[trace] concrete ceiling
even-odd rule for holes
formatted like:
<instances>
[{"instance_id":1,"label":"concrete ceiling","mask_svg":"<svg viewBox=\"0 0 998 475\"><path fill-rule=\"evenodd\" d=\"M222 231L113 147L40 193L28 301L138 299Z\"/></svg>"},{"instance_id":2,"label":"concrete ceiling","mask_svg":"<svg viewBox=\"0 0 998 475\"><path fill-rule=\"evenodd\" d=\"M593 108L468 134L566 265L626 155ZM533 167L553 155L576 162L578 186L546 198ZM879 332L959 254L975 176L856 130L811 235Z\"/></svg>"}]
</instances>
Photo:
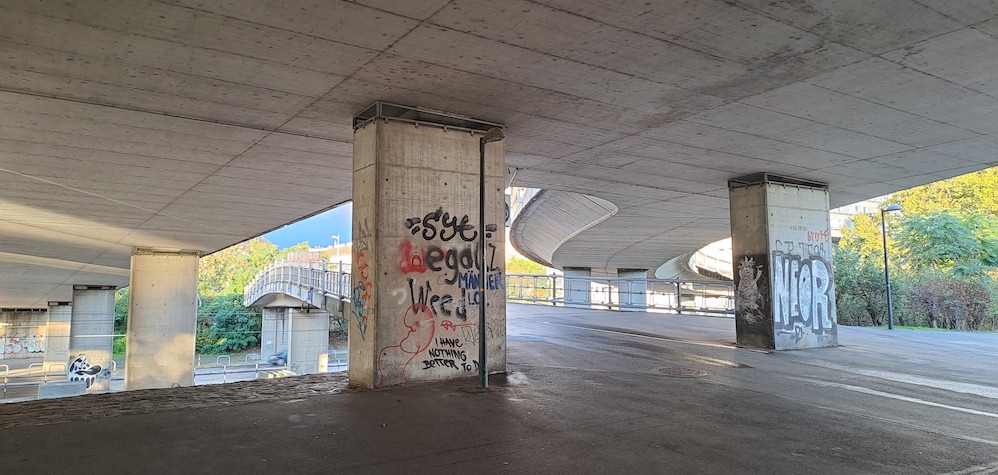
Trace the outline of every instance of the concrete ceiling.
<instances>
[{"instance_id":1,"label":"concrete ceiling","mask_svg":"<svg viewBox=\"0 0 998 475\"><path fill-rule=\"evenodd\" d=\"M131 247L214 250L350 199L351 115L378 99L448 111L508 124L507 162L518 169L515 185L593 195L612 202L618 213L562 242L552 255L555 265L647 268L727 234L726 179L760 170L828 182L835 206L998 164L998 2L990 0L686 1L356 0L239 1L219 0L0 0L0 307L36 307L67 298L72 284L126 284Z\"/></svg>"}]
</instances>

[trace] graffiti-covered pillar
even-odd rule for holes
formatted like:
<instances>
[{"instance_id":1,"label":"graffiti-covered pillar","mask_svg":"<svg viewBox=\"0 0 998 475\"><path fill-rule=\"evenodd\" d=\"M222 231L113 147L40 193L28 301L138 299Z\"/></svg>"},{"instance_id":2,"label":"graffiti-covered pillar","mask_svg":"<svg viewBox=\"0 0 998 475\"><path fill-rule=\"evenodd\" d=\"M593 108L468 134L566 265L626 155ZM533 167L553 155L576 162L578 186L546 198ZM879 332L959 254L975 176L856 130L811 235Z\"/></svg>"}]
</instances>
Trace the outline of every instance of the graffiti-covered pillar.
<instances>
[{"instance_id":1,"label":"graffiti-covered pillar","mask_svg":"<svg viewBox=\"0 0 998 475\"><path fill-rule=\"evenodd\" d=\"M71 308L71 318L69 348L70 361L64 363L86 366L105 368L111 367L113 345L115 300L116 287L98 286L74 285L73 302Z\"/></svg>"},{"instance_id":2,"label":"graffiti-covered pillar","mask_svg":"<svg viewBox=\"0 0 998 475\"><path fill-rule=\"evenodd\" d=\"M65 301L50 301L48 305L48 318L46 326L44 361L44 367L47 372L52 368L65 369L69 362L69 344L71 332L72 310L71 302Z\"/></svg>"},{"instance_id":3,"label":"graffiti-covered pillar","mask_svg":"<svg viewBox=\"0 0 998 475\"><path fill-rule=\"evenodd\" d=\"M763 173L729 181L730 208L735 291L736 340L743 345L783 350L834 346L838 345L833 275L832 271L830 225L827 185Z\"/></svg>"},{"instance_id":4,"label":"graffiti-covered pillar","mask_svg":"<svg viewBox=\"0 0 998 475\"><path fill-rule=\"evenodd\" d=\"M329 313L315 309L305 310L298 308L287 308L290 332L288 346L288 369L300 375L318 373L320 356L326 354L329 347Z\"/></svg>"},{"instance_id":5,"label":"graffiti-covered pillar","mask_svg":"<svg viewBox=\"0 0 998 475\"><path fill-rule=\"evenodd\" d=\"M131 264L126 353L125 386L127 390L165 388L176 386L192 386L194 377L194 354L198 288L198 252L169 252L137 249L132 253Z\"/></svg>"},{"instance_id":6,"label":"graffiti-covered pillar","mask_svg":"<svg viewBox=\"0 0 998 475\"><path fill-rule=\"evenodd\" d=\"M479 318L481 307L480 283L486 288L486 309L487 368L492 372L506 371L504 250L503 239L505 170L503 141L486 143L485 230L480 223L480 148L485 131L499 125L423 110L378 103L356 117L354 135L352 296L349 314L349 377L351 386L370 388L474 376L479 372ZM486 256L482 263L479 235L485 232Z\"/></svg>"}]
</instances>

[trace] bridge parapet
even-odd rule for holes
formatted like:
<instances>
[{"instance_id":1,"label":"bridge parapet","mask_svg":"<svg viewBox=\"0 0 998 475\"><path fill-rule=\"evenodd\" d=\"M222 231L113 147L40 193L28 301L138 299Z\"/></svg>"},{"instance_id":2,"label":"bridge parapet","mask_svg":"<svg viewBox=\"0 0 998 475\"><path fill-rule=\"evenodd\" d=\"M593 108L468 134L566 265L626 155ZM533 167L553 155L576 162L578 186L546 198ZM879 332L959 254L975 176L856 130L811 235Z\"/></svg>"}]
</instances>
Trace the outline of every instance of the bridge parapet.
<instances>
[{"instance_id":1,"label":"bridge parapet","mask_svg":"<svg viewBox=\"0 0 998 475\"><path fill-rule=\"evenodd\" d=\"M287 295L313 307L328 310L326 302L327 297L337 300L349 297L351 286L351 277L348 266L320 261L307 262L285 261L281 260L272 264L260 272L244 290L244 306L264 306L269 297Z\"/></svg>"}]
</instances>

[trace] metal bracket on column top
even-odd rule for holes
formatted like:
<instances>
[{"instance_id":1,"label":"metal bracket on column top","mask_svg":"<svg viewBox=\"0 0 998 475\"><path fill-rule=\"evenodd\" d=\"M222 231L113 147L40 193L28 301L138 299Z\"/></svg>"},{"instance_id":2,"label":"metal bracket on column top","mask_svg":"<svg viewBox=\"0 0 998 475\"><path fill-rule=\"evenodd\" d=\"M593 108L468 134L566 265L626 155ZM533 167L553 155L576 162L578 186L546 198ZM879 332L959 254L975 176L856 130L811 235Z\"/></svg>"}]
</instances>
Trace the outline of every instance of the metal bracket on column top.
<instances>
[{"instance_id":1,"label":"metal bracket on column top","mask_svg":"<svg viewBox=\"0 0 998 475\"><path fill-rule=\"evenodd\" d=\"M193 255L200 256L200 251L177 249L163 249L141 248L135 248L133 251L133 255L148 255L163 254L186 255Z\"/></svg>"},{"instance_id":2,"label":"metal bracket on column top","mask_svg":"<svg viewBox=\"0 0 998 475\"><path fill-rule=\"evenodd\" d=\"M379 119L390 121L411 123L417 126L423 125L442 128L446 130L455 130L468 132L472 134L485 132L494 127L505 128L502 124L479 120L464 116L430 109L395 104L382 101L377 101L353 117L353 126L355 130L362 128Z\"/></svg>"},{"instance_id":3,"label":"metal bracket on column top","mask_svg":"<svg viewBox=\"0 0 998 475\"><path fill-rule=\"evenodd\" d=\"M828 185L820 182L790 177L762 172L731 179L728 182L729 189L762 184L774 184L804 188L809 188L828 191Z\"/></svg>"}]
</instances>

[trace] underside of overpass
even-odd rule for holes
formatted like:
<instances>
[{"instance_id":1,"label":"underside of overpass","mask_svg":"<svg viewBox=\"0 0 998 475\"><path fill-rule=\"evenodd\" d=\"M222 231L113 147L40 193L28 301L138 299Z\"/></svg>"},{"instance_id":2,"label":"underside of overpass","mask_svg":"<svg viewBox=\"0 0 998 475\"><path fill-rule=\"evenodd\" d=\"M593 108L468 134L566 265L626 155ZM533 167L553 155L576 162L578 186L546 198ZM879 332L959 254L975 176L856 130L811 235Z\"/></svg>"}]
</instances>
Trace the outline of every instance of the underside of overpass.
<instances>
[{"instance_id":1,"label":"underside of overpass","mask_svg":"<svg viewBox=\"0 0 998 475\"><path fill-rule=\"evenodd\" d=\"M0 2L0 307L36 308L71 297L72 285L127 285L133 248L184 250L208 253L351 199L352 116L377 99L430 108L506 125L505 162L516 171L514 185L592 196L617 210L571 229L548 229L532 220L548 215L543 205L520 219L539 233L520 243L558 267L653 269L670 258L729 235L727 179L762 171L828 184L832 207L998 165L998 24L993 0L913 0L822 2L752 0L680 2L604 1L371 0L318 2L193 0L69 2L52 0Z\"/></svg>"}]
</instances>

